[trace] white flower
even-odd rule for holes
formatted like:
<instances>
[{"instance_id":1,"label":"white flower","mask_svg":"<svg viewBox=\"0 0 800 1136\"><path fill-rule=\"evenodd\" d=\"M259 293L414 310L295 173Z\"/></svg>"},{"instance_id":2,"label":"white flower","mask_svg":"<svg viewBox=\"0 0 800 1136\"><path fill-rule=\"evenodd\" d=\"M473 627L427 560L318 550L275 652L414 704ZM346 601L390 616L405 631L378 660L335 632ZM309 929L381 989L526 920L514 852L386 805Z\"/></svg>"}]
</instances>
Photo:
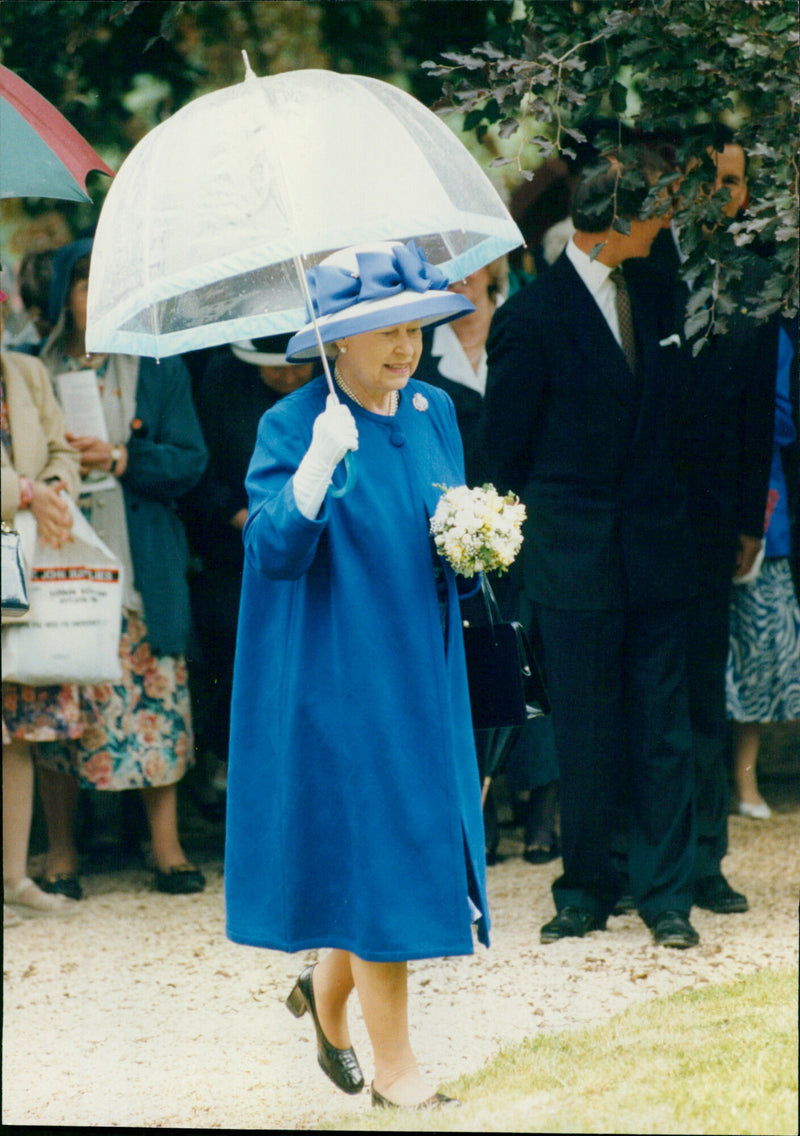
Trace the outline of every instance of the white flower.
<instances>
[{"instance_id":1,"label":"white flower","mask_svg":"<svg viewBox=\"0 0 800 1136\"><path fill-rule=\"evenodd\" d=\"M480 487L455 486L450 488L436 486L444 490L430 523L430 528L437 550L450 564L456 572L467 577L483 571L505 572L517 556L522 543L521 527L526 515L525 508L514 494L500 495L491 484Z\"/></svg>"}]
</instances>

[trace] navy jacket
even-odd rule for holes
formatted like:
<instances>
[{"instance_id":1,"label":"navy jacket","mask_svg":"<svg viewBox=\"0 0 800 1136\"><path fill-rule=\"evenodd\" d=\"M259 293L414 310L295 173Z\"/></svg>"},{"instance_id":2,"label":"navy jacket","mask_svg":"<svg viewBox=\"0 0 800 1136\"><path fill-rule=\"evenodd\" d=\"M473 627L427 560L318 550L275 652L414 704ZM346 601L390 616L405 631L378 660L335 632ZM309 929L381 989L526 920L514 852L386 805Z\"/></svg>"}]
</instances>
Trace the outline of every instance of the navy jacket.
<instances>
[{"instance_id":1,"label":"navy jacket","mask_svg":"<svg viewBox=\"0 0 800 1136\"><path fill-rule=\"evenodd\" d=\"M534 602L566 610L608 610L689 599L694 590L694 564L684 491L673 470L670 447L680 348L668 340L676 331L670 283L635 260L624 264L637 336L638 366L634 376L599 308L564 253L552 268L511 297L495 314L487 343L489 371L486 398L486 448L496 485L519 493L527 508L523 565L525 591Z\"/></svg>"},{"instance_id":2,"label":"navy jacket","mask_svg":"<svg viewBox=\"0 0 800 1136\"><path fill-rule=\"evenodd\" d=\"M231 519L240 510L248 506L245 479L255 445L259 421L264 413L280 399L262 380L257 367L238 359L227 347L211 357L195 390L195 407L209 453L209 460L203 476L182 504L192 550L202 559L204 567L226 570L240 579L244 562L244 549L241 532L231 525Z\"/></svg>"},{"instance_id":3,"label":"navy jacket","mask_svg":"<svg viewBox=\"0 0 800 1136\"><path fill-rule=\"evenodd\" d=\"M191 623L187 574L189 559L187 538L174 501L189 491L200 478L207 463L207 452L192 400L189 373L180 358L169 358L158 362L148 358L140 358L135 417L143 424L128 440L129 463L120 480L123 488L136 587L142 595L150 645L157 653L172 654L185 652Z\"/></svg>"},{"instance_id":4,"label":"navy jacket","mask_svg":"<svg viewBox=\"0 0 800 1136\"><path fill-rule=\"evenodd\" d=\"M464 448L466 483L471 486L478 486L489 480L483 444L483 424L484 398L479 392L441 375L438 368L438 358L432 354L432 331L423 332L423 350L415 375L416 380L427 382L445 391L452 399Z\"/></svg>"},{"instance_id":5,"label":"navy jacket","mask_svg":"<svg viewBox=\"0 0 800 1136\"><path fill-rule=\"evenodd\" d=\"M749 315L747 296L761 289L769 272L766 263L746 250L734 250L735 259L742 266L742 275L729 289L736 308L724 318L728 329L722 334L715 334L695 357L689 344L683 351L682 383L675 434L676 468L688 491L690 521L697 549L700 589L729 587L734 568L739 533L758 538L762 537L772 451L779 324L778 316L759 322ZM689 294L678 275L678 259L672 234L664 230L655 241L649 260L670 272L676 289L680 320Z\"/></svg>"}]
</instances>

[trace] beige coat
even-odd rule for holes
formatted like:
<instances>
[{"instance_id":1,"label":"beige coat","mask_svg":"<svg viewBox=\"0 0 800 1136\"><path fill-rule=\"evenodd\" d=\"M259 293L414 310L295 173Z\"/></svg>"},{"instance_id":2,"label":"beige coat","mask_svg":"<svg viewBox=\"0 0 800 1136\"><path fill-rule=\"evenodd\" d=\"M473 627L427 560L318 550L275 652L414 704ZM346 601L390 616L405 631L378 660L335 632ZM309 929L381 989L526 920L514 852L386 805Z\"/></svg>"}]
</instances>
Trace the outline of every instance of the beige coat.
<instances>
[{"instance_id":1,"label":"beige coat","mask_svg":"<svg viewBox=\"0 0 800 1136\"><path fill-rule=\"evenodd\" d=\"M63 415L54 394L46 367L35 357L15 352L3 352L0 356L14 454L9 454L6 447L2 445L2 520L12 523L20 502L19 476L26 476L37 481L59 476L65 481L71 496L77 497L80 483L78 454L65 441Z\"/></svg>"}]
</instances>

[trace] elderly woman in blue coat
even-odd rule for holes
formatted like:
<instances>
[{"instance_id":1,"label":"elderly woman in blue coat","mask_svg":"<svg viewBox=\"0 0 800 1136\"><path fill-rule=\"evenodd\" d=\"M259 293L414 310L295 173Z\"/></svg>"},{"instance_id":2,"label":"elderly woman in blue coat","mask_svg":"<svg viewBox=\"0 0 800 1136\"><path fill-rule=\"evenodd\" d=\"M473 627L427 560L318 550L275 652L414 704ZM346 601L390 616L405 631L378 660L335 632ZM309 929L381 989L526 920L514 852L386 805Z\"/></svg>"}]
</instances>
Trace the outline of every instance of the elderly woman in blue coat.
<instances>
[{"instance_id":1,"label":"elderly woman in blue coat","mask_svg":"<svg viewBox=\"0 0 800 1136\"><path fill-rule=\"evenodd\" d=\"M474 922L479 940L488 944L483 828L459 607L458 580L432 545L428 524L444 486L464 484L463 453L453 405L446 393L411 378L421 355L421 326L455 318L473 308L467 298L447 290L445 278L413 244L387 243L336 252L307 274L320 337L335 363L336 398L321 375L264 414L248 474L249 515L244 531L246 555L234 677L229 768L226 867L227 934L235 942L291 952L330 948L321 960L302 971L286 1002L296 1017L309 1011L315 1025L320 1066L340 1090L357 1093L365 1082L348 1034L347 999L356 989L374 1053L373 1105L429 1108L450 1101L424 1079L411 1047L407 1016L407 960L472 953ZM288 360L314 357L317 335L310 323L289 342ZM352 450L355 481L339 462Z\"/></svg>"}]
</instances>

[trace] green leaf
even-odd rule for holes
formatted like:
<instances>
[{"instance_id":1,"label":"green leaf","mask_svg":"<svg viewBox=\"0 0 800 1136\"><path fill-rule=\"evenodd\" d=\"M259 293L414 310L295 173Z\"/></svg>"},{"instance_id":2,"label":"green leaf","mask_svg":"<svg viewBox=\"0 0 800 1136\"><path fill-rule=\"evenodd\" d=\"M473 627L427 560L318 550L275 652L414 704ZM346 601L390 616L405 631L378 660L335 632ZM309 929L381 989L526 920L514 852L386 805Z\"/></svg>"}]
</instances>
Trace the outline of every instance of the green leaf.
<instances>
[{"instance_id":1,"label":"green leaf","mask_svg":"<svg viewBox=\"0 0 800 1136\"><path fill-rule=\"evenodd\" d=\"M519 128L518 120L511 118L503 120L498 129L498 134L500 138L505 139L516 133ZM496 164L496 161L491 164Z\"/></svg>"},{"instance_id":2,"label":"green leaf","mask_svg":"<svg viewBox=\"0 0 800 1136\"><path fill-rule=\"evenodd\" d=\"M712 295L712 291L711 287L703 287L692 292L686 304L686 312L691 315L703 307L710 299Z\"/></svg>"},{"instance_id":3,"label":"green leaf","mask_svg":"<svg viewBox=\"0 0 800 1136\"><path fill-rule=\"evenodd\" d=\"M685 320L684 331L687 339L691 339L699 332L708 326L712 315L708 309L704 309Z\"/></svg>"},{"instance_id":4,"label":"green leaf","mask_svg":"<svg viewBox=\"0 0 800 1136\"><path fill-rule=\"evenodd\" d=\"M470 55L452 52L442 52L442 58L446 59L452 62L457 66L469 70L483 69L485 65L485 61Z\"/></svg>"},{"instance_id":5,"label":"green leaf","mask_svg":"<svg viewBox=\"0 0 800 1136\"><path fill-rule=\"evenodd\" d=\"M483 108L469 111L464 118L463 125L464 131L473 131L484 121L485 117Z\"/></svg>"}]
</instances>

